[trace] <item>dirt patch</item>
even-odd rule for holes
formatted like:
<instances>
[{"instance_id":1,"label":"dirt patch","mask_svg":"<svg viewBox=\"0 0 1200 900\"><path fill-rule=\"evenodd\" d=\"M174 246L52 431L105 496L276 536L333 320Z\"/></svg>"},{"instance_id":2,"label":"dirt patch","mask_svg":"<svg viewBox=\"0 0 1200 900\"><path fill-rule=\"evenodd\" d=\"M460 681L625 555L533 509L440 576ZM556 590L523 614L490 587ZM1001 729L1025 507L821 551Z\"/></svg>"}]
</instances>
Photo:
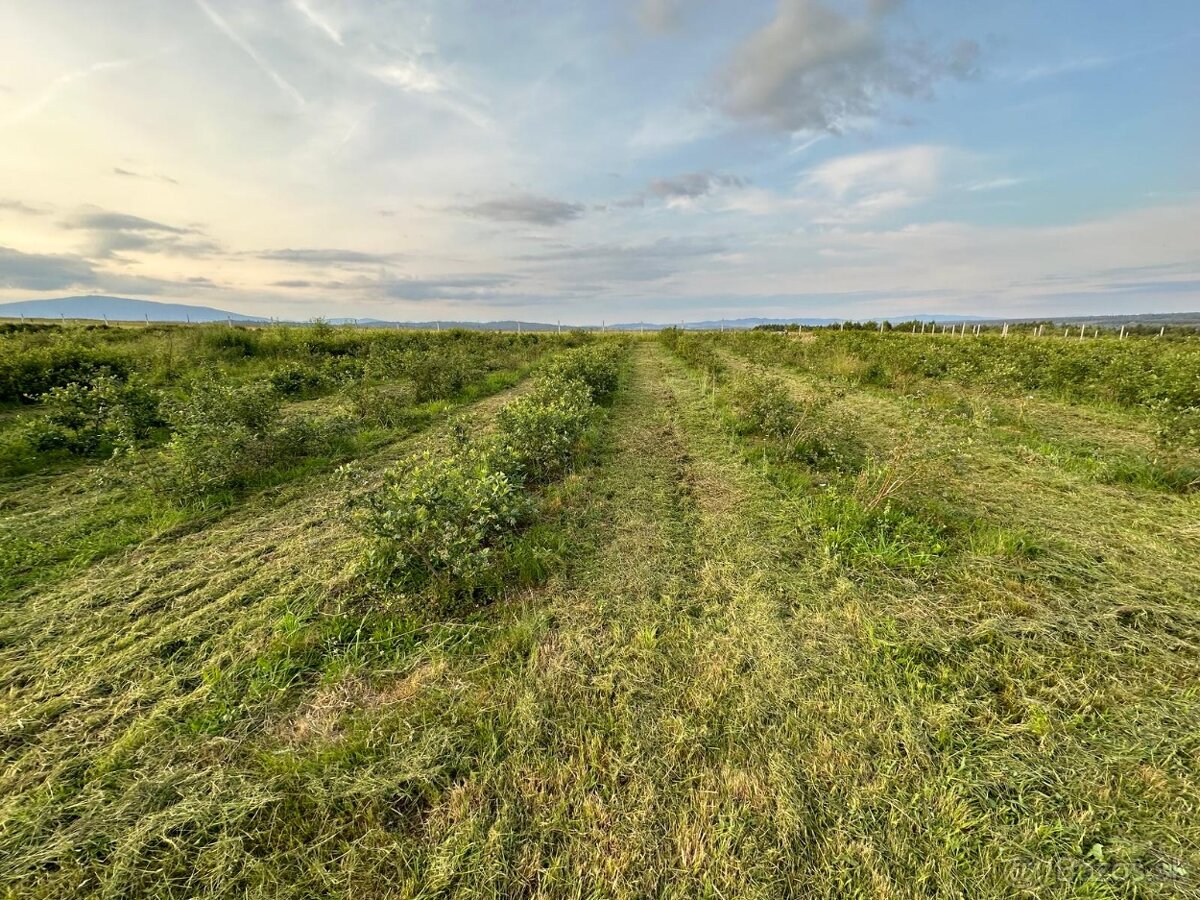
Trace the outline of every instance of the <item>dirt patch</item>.
<instances>
[{"instance_id":1,"label":"dirt patch","mask_svg":"<svg viewBox=\"0 0 1200 900\"><path fill-rule=\"evenodd\" d=\"M277 735L286 742L296 744L334 741L343 734L346 714L359 710L384 707L409 701L419 694L423 687L442 673L446 667L444 661L424 661L407 675L399 678L373 683L360 678L351 678L322 687L310 700L303 704L293 717L283 722L277 730Z\"/></svg>"}]
</instances>

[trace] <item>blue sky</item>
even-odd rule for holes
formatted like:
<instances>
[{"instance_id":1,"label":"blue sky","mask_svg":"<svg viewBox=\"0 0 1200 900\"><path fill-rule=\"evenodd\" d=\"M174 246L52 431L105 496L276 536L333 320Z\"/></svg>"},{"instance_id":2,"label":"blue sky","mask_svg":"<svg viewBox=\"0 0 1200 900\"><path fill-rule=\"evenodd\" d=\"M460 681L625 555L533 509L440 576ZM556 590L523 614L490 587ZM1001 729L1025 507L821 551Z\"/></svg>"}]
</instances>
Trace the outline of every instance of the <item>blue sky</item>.
<instances>
[{"instance_id":1,"label":"blue sky","mask_svg":"<svg viewBox=\"0 0 1200 900\"><path fill-rule=\"evenodd\" d=\"M1200 4L1185 2L962 3L879 0L548 2L381 2L377 0L108 0L18 0L0 10L0 299L22 299L88 292L196 302L272 316L649 321L766 315L874 317L926 313L1013 315L1194 310L1200 306Z\"/></svg>"}]
</instances>

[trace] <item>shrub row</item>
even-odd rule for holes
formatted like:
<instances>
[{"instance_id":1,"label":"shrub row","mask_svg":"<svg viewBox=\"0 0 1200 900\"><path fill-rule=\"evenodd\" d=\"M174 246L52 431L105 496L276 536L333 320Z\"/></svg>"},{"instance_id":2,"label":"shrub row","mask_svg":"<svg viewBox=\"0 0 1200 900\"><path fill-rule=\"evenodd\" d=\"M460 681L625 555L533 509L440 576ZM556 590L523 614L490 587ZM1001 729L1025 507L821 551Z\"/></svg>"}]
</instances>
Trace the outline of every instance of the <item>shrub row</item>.
<instances>
[{"instance_id":1,"label":"shrub row","mask_svg":"<svg viewBox=\"0 0 1200 900\"><path fill-rule=\"evenodd\" d=\"M531 392L505 405L498 415L495 432L481 439L464 441L461 450L438 456L426 451L413 456L387 472L381 485L365 494L357 506L356 522L369 540L366 561L369 569L381 582L410 590L434 583L440 596L470 594L495 572L534 509L534 489L561 476L570 467L597 406L611 398L619 375L619 350L611 346L594 346L567 351L545 366Z\"/></svg>"},{"instance_id":2,"label":"shrub row","mask_svg":"<svg viewBox=\"0 0 1200 900\"><path fill-rule=\"evenodd\" d=\"M658 332L658 340L672 352L687 362L705 371L714 377L718 376L724 372L726 367L707 336L673 327Z\"/></svg>"},{"instance_id":3,"label":"shrub row","mask_svg":"<svg viewBox=\"0 0 1200 900\"><path fill-rule=\"evenodd\" d=\"M51 384L37 396L22 395L21 399L38 405L7 422L0 436L0 474L10 476L38 469L62 454L99 459L173 436L165 460L188 496L249 484L255 467L272 467L321 450L320 435L339 431L346 434L365 426L400 427L421 416L420 404L450 398L495 373L522 366L551 346L580 339L462 332L341 334L331 328L283 329L266 335L250 329L224 327L189 330L166 327L65 330L56 326L8 336L16 356L0 358L0 378L9 377L9 389ZM363 355L319 355L242 364L226 361L218 365L202 354L166 379L151 360L162 357L155 341L176 339L228 347L243 339L260 342L292 340L305 335L317 343L327 338L365 349ZM349 421L327 421L308 426L272 422L267 429L240 419L247 410L240 399L220 416L213 409L240 397L255 397L279 419L281 399L310 399L336 390L345 392ZM80 334L101 344L87 347L74 339Z\"/></svg>"},{"instance_id":4,"label":"shrub row","mask_svg":"<svg viewBox=\"0 0 1200 900\"><path fill-rule=\"evenodd\" d=\"M437 332L337 327L319 323L314 325L258 327L218 325L182 326L111 327L73 324L14 327L0 330L0 402L33 402L51 389L72 383L87 384L103 373L123 378L137 371L158 385L173 383L199 366L213 364L251 371L290 360L296 367L278 375L280 391L298 397L362 377L392 377L395 360L403 362L403 377L432 379L432 388L418 387L418 394L447 395L493 360L508 368L551 347L576 346L590 341L589 335L515 334L458 330Z\"/></svg>"},{"instance_id":5,"label":"shrub row","mask_svg":"<svg viewBox=\"0 0 1200 900\"><path fill-rule=\"evenodd\" d=\"M914 337L907 333L833 332L821 331L796 341L765 333L745 333L734 338L741 350L756 359L776 359L825 375L847 377L860 383L888 384L902 374L1011 391L1043 391L1071 400L1151 407L1170 413L1200 409L1200 342L1188 339L1171 341L1139 340L1069 340L1018 336L942 337Z\"/></svg>"},{"instance_id":6,"label":"shrub row","mask_svg":"<svg viewBox=\"0 0 1200 900\"><path fill-rule=\"evenodd\" d=\"M852 426L833 411L826 397L810 398L803 404L793 399L785 383L779 378L758 373L737 375L730 388L729 397L734 413L743 431L757 434L773 442L786 458L801 462L818 470L852 473L861 469L867 458L865 445Z\"/></svg>"}]
</instances>

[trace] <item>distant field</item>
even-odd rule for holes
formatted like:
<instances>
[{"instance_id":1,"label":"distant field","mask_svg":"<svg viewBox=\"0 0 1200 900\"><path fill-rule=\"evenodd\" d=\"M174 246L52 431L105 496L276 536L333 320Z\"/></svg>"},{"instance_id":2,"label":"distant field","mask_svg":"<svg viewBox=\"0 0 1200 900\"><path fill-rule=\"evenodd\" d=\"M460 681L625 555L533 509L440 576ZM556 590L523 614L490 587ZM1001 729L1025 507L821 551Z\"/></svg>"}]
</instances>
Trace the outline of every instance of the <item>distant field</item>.
<instances>
[{"instance_id":1,"label":"distant field","mask_svg":"<svg viewBox=\"0 0 1200 900\"><path fill-rule=\"evenodd\" d=\"M1179 897L1200 895L1200 337L1087 338L820 331L614 335L372 331L338 327L94 326L25 323L0 329L0 889L2 897Z\"/></svg>"}]
</instances>

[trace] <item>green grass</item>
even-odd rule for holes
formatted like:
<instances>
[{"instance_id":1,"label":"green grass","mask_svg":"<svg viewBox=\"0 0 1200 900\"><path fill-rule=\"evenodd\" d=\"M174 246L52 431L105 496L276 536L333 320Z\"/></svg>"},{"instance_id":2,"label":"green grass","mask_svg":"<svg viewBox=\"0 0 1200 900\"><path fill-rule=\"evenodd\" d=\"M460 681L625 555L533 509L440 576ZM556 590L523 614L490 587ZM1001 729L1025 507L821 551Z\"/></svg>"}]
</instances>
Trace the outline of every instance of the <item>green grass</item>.
<instances>
[{"instance_id":1,"label":"green grass","mask_svg":"<svg viewBox=\"0 0 1200 900\"><path fill-rule=\"evenodd\" d=\"M0 615L0 883L13 897L140 896L381 897L1178 897L1200 892L1200 511L1196 491L1153 467L1194 465L1186 450L1164 462L1141 409L915 378L861 384L789 357L756 355L800 405L816 396L865 450L865 463L814 467L780 440L740 424L728 380L747 367L738 338L686 342L680 359L655 342L637 342L611 407L594 427L572 472L542 491L534 523L519 537L504 586L488 604L444 609L382 591L363 572L361 538L346 519L343 482L322 469L244 498L224 511L88 556L87 546L63 531L63 552L85 555L27 583ZM357 466L369 481L412 450L453 446L455 424L433 415L398 440L359 448ZM67 488L54 475L26 483L22 503L58 509ZM471 400L472 430L486 429L509 391Z\"/></svg>"}]
</instances>

